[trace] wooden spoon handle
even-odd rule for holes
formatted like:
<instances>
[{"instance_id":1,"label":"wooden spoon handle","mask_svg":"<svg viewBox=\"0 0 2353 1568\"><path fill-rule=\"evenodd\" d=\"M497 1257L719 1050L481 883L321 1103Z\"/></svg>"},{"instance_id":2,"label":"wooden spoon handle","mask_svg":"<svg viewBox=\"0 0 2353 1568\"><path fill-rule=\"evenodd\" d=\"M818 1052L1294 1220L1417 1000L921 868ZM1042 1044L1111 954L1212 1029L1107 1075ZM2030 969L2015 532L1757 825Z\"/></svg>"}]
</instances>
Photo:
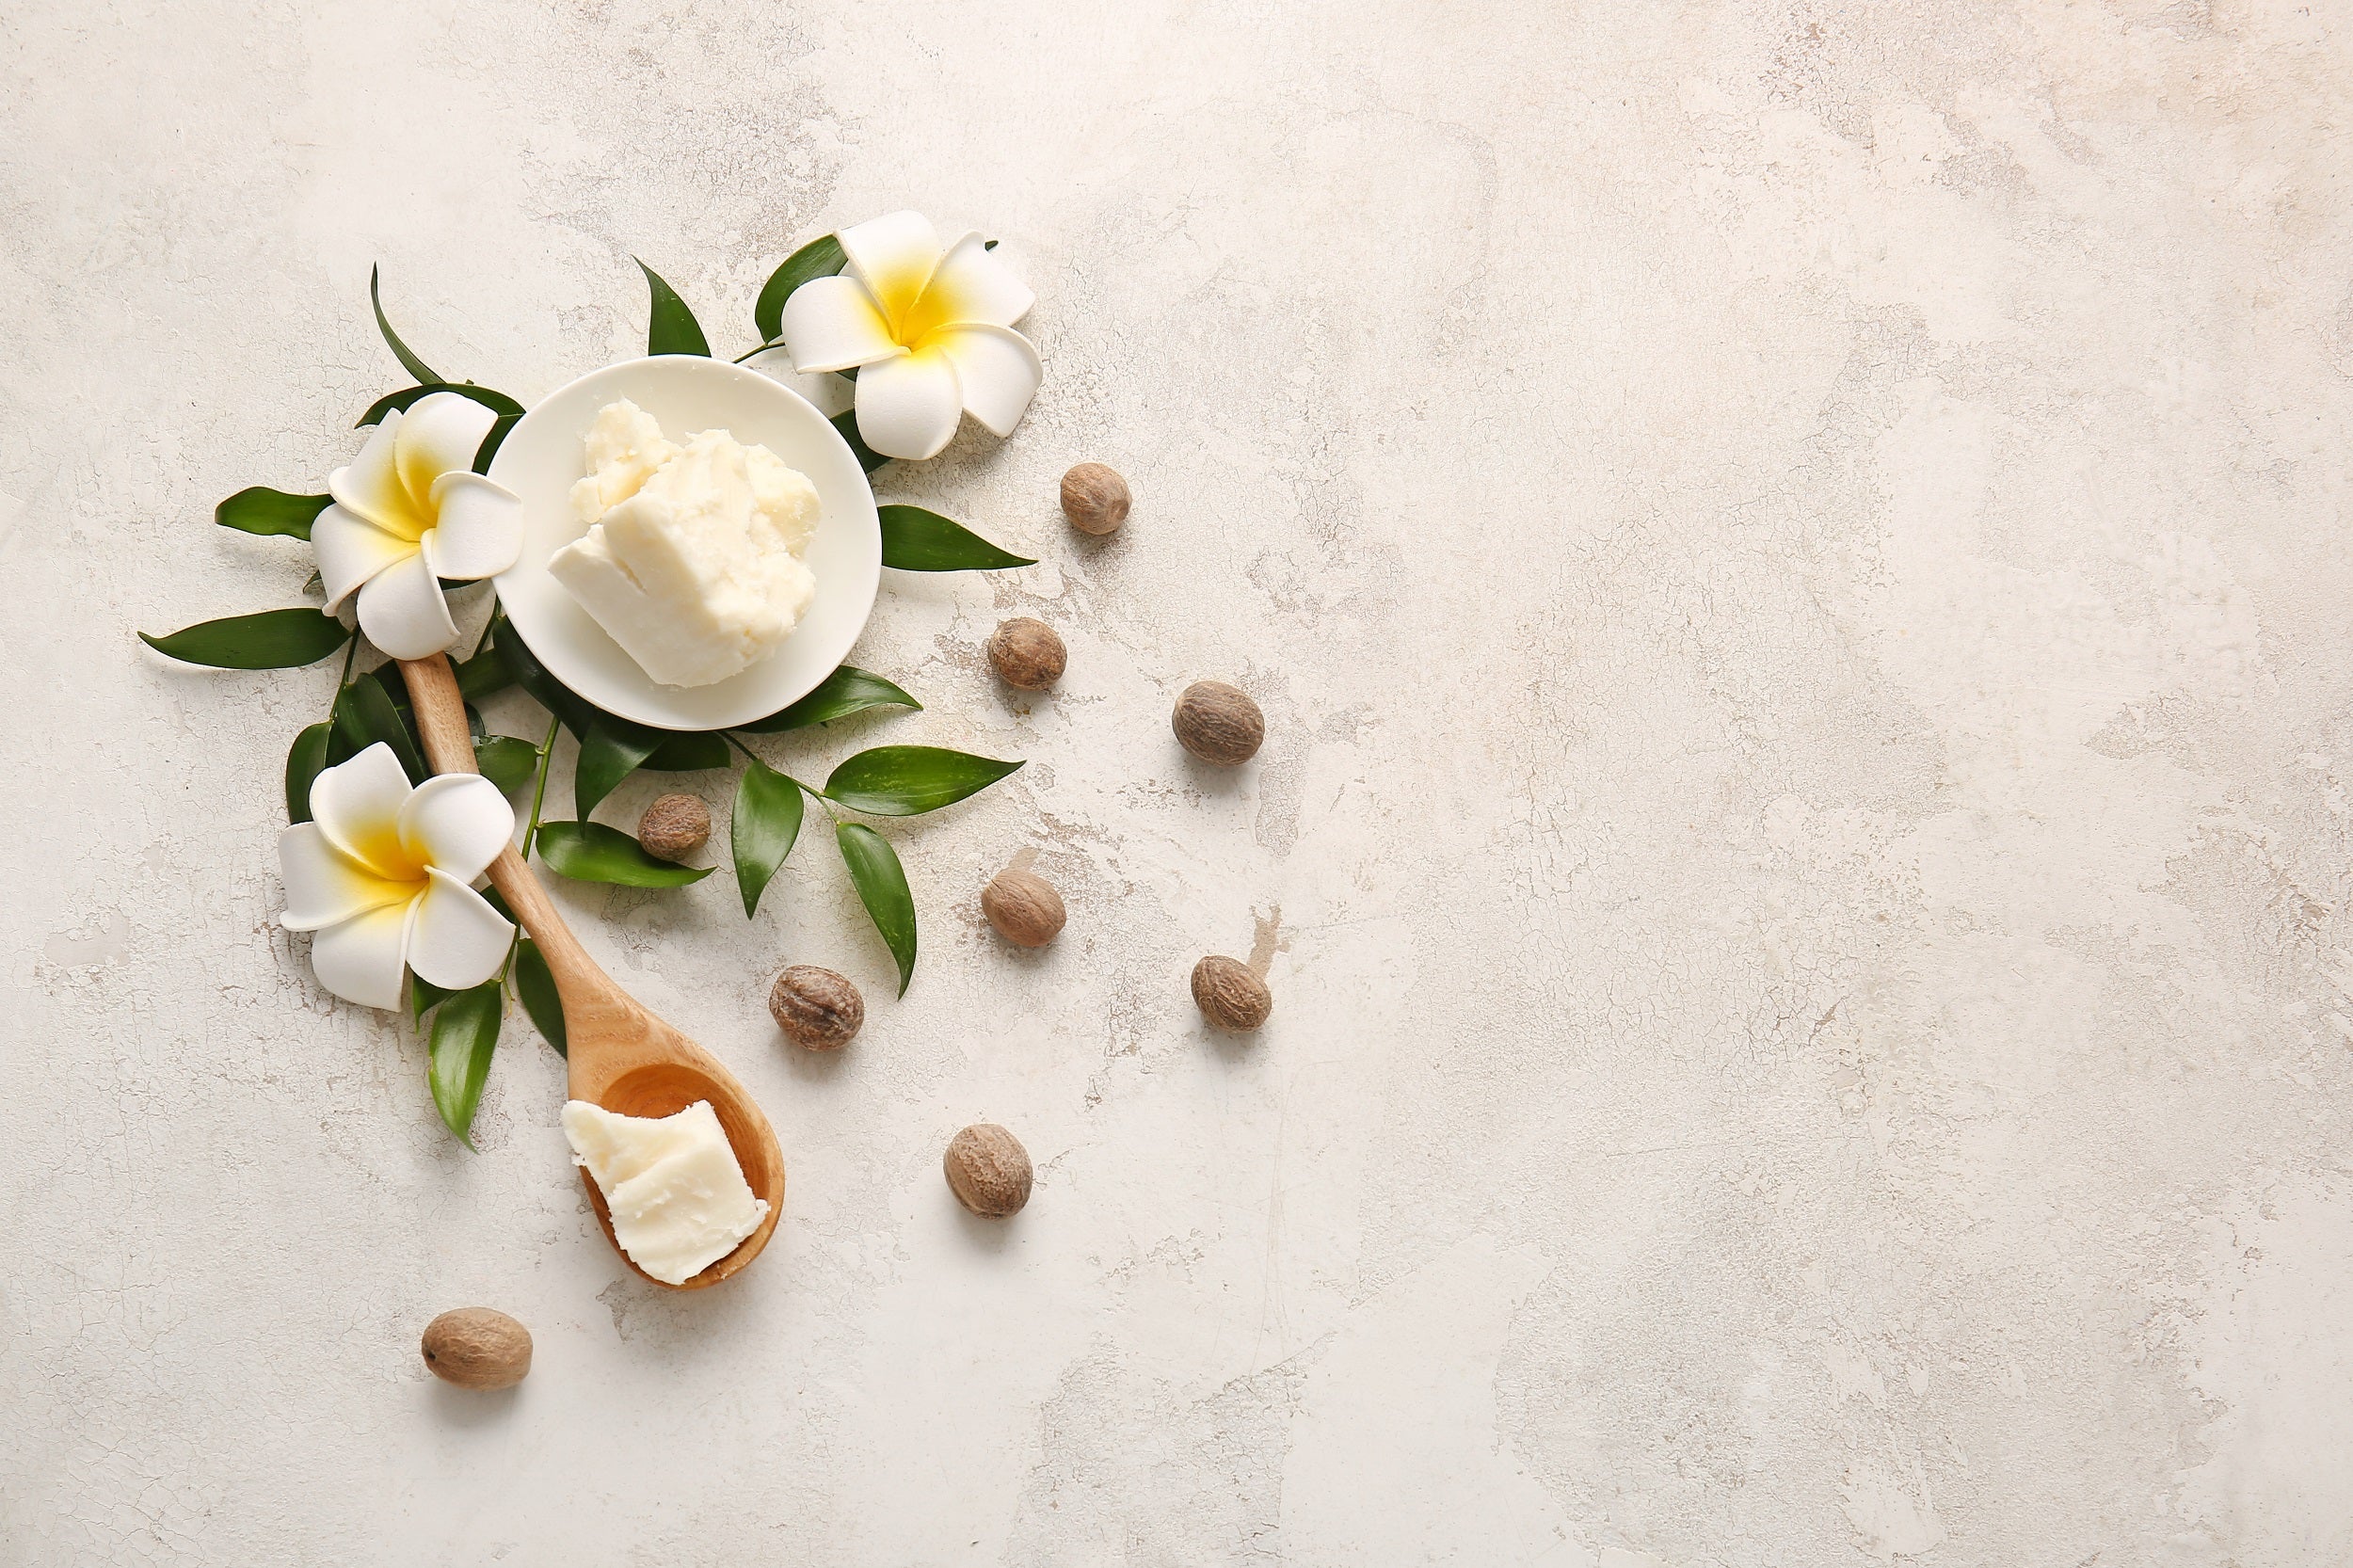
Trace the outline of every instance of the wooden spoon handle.
<instances>
[{"instance_id":1,"label":"wooden spoon handle","mask_svg":"<svg viewBox=\"0 0 2353 1568\"><path fill-rule=\"evenodd\" d=\"M539 949L568 1008L614 995L619 988L598 966L565 923L546 890L512 844L488 867L488 875ZM446 654L436 653L424 659L399 662L427 758L437 773L478 773L462 696Z\"/></svg>"}]
</instances>

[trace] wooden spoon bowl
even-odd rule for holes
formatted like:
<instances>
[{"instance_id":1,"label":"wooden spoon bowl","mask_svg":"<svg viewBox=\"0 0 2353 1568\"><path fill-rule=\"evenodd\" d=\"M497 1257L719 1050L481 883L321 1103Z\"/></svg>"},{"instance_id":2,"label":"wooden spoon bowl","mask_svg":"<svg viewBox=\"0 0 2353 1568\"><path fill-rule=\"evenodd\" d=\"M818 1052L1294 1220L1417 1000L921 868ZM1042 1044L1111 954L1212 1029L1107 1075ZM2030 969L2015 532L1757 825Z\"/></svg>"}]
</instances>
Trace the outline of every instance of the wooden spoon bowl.
<instances>
[{"instance_id":1,"label":"wooden spoon bowl","mask_svg":"<svg viewBox=\"0 0 2353 1568\"><path fill-rule=\"evenodd\" d=\"M714 1062L715 1072L694 1065L680 1056L627 1070L594 1093L584 1093L576 1072L568 1092L619 1114L650 1118L669 1116L701 1100L711 1103L752 1192L770 1205L760 1225L736 1250L675 1287L652 1280L666 1288L697 1289L715 1284L742 1269L764 1247L780 1216L786 1179L780 1147L766 1118L735 1080ZM613 1236L609 1208L603 1193L584 1168L581 1178L608 1240ZM647 1022L676 1036L670 1027L646 1014ZM701 1054L692 1042L677 1035L675 1043ZM632 1270L651 1280L623 1253ZM572 1032L568 1003L567 1034Z\"/></svg>"},{"instance_id":2,"label":"wooden spoon bowl","mask_svg":"<svg viewBox=\"0 0 2353 1568\"><path fill-rule=\"evenodd\" d=\"M510 846L491 864L489 876L546 959L563 1007L568 1043L568 1094L622 1115L666 1117L700 1100L711 1103L752 1192L770 1206L760 1226L732 1252L677 1286L652 1280L669 1289L705 1288L738 1272L764 1249L781 1214L785 1185L784 1159L772 1127L747 1091L717 1059L632 999L589 957L521 856ZM440 773L477 772L461 695L445 655L400 664L428 759ZM619 1251L603 1195L584 1168L581 1176L606 1236ZM632 1271L650 1280L623 1252Z\"/></svg>"}]
</instances>

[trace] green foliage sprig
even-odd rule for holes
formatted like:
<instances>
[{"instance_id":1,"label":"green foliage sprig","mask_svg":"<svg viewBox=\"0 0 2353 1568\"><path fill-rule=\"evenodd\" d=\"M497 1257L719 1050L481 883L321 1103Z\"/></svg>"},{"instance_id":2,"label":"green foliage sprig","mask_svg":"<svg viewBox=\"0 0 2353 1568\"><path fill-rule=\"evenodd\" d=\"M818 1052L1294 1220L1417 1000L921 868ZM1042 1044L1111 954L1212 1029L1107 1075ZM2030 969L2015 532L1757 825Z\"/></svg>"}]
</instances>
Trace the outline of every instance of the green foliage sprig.
<instances>
[{"instance_id":1,"label":"green foliage sprig","mask_svg":"<svg viewBox=\"0 0 2353 1568\"><path fill-rule=\"evenodd\" d=\"M696 733L656 729L600 710L548 673L495 606L472 653L455 664L481 774L508 795L532 786L520 855L568 879L656 889L700 882L717 868L681 866L649 856L631 835L590 816L633 773L741 770L729 826L728 859L749 919L796 844L810 800L826 815L848 877L896 967L901 996L911 981L918 951L916 910L903 865L889 841L857 816L907 818L955 805L1023 765L921 744L871 746L837 763L821 788L804 783L752 751L748 738L779 736L868 713L921 712L919 699L887 678L844 664L788 709L728 729ZM182 663L247 670L300 667L343 655L328 716L299 729L281 770L289 821L310 821L310 791L320 773L378 742L390 747L414 784L429 775L412 709L394 664L359 669L360 636L310 604L201 622L164 635L138 634L153 649ZM428 1035L428 1088L446 1126L468 1144L511 992L552 1048L567 1049L565 1019L545 955L520 930L498 977L456 994L410 976L410 1013ZM996 569L1032 564L934 511L900 504L880 506L884 565L908 572ZM498 415L472 465L483 473L524 408L505 393L438 374L396 333L382 306L379 271L371 269L370 303L383 341L414 384L377 398L357 422L364 428L438 391L456 391ZM248 535L307 539L332 497L249 487L218 504L216 523ZM753 312L765 346L778 334L783 301L804 281L840 271L846 259L830 234L800 248L767 280ZM641 261L649 294L648 353L711 356L708 339L681 296ZM489 733L475 704L515 688L549 712L542 739ZM574 736L573 821L542 820L559 731ZM849 413L833 421L870 474L888 461L866 448ZM512 919L494 888L484 895Z\"/></svg>"}]
</instances>

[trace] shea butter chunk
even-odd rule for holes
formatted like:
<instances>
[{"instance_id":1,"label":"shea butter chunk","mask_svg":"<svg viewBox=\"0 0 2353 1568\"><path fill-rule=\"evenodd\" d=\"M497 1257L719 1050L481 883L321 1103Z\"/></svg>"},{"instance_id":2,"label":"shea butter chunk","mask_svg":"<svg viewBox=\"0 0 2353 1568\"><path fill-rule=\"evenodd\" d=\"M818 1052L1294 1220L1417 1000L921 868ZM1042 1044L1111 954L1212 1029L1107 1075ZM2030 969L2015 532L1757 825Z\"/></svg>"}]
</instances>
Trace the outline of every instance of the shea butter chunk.
<instances>
[{"instance_id":1,"label":"shea butter chunk","mask_svg":"<svg viewBox=\"0 0 2353 1568\"><path fill-rule=\"evenodd\" d=\"M705 430L674 448L648 415L620 402L600 413L585 442L594 472L573 488L574 508L591 524L586 534L551 557L549 572L656 682L681 687L707 685L734 676L780 648L814 598L815 581L801 557L819 520L820 500L808 480L762 446L744 446L725 430Z\"/></svg>"},{"instance_id":2,"label":"shea butter chunk","mask_svg":"<svg viewBox=\"0 0 2353 1568\"><path fill-rule=\"evenodd\" d=\"M584 523L596 524L610 507L636 493L649 476L677 456L680 449L664 437L657 421L626 398L603 408L584 440L589 474L576 483L570 493L573 508Z\"/></svg>"},{"instance_id":3,"label":"shea butter chunk","mask_svg":"<svg viewBox=\"0 0 2353 1568\"><path fill-rule=\"evenodd\" d=\"M648 1276L677 1286L728 1255L759 1227L770 1206L754 1196L711 1104L701 1100L666 1118L641 1118L619 1114L585 1101L572 1099L564 1108L561 1121L578 1164L586 1169L606 1201L616 1240Z\"/></svg>"}]
</instances>

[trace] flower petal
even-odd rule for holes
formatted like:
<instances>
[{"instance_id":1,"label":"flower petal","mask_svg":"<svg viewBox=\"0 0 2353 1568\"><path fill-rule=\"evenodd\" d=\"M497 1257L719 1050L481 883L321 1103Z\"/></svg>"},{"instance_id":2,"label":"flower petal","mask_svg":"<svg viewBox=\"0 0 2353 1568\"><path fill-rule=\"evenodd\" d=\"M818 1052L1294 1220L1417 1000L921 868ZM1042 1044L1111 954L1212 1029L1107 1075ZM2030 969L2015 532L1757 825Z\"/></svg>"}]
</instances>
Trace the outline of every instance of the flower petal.
<instances>
[{"instance_id":1,"label":"flower petal","mask_svg":"<svg viewBox=\"0 0 2353 1568\"><path fill-rule=\"evenodd\" d=\"M908 322L909 341L920 342L924 334L949 325L982 324L1010 328L1031 310L1036 296L995 254L987 250L980 233L966 234L950 247L936 269Z\"/></svg>"},{"instance_id":2,"label":"flower petal","mask_svg":"<svg viewBox=\"0 0 2353 1568\"><path fill-rule=\"evenodd\" d=\"M999 438L1008 437L1020 420L1042 381L1042 367L1035 350L1026 338L1008 328L973 324L939 329L925 340L924 350L941 353L954 368L964 409Z\"/></svg>"},{"instance_id":3,"label":"flower petal","mask_svg":"<svg viewBox=\"0 0 2353 1568\"><path fill-rule=\"evenodd\" d=\"M358 600L358 618L361 630L379 649L396 660L421 659L447 648L456 635L456 629L431 567L420 551L375 576L361 588Z\"/></svg>"},{"instance_id":4,"label":"flower petal","mask_svg":"<svg viewBox=\"0 0 2353 1568\"><path fill-rule=\"evenodd\" d=\"M395 459L398 432L406 417L400 410L390 410L371 433L361 450L350 464L329 474L328 488L336 502L354 514L397 536L413 541L423 533L426 519L400 483Z\"/></svg>"},{"instance_id":5,"label":"flower petal","mask_svg":"<svg viewBox=\"0 0 2353 1568\"><path fill-rule=\"evenodd\" d=\"M459 990L481 984L498 971L504 958L516 928L483 898L459 880L437 869L430 871L430 886L418 902L406 954L407 965L421 978L445 989Z\"/></svg>"},{"instance_id":6,"label":"flower petal","mask_svg":"<svg viewBox=\"0 0 2353 1568\"><path fill-rule=\"evenodd\" d=\"M473 582L508 569L520 556L523 504L513 491L472 472L455 471L443 474L433 483L430 499L438 521L424 542L430 564L437 577Z\"/></svg>"},{"instance_id":7,"label":"flower petal","mask_svg":"<svg viewBox=\"0 0 2353 1568\"><path fill-rule=\"evenodd\" d=\"M903 210L840 231L837 236L855 276L867 286L894 329L916 303L943 254L934 225L919 214Z\"/></svg>"},{"instance_id":8,"label":"flower petal","mask_svg":"<svg viewBox=\"0 0 2353 1568\"><path fill-rule=\"evenodd\" d=\"M415 885L384 880L342 854L314 822L293 825L280 834L279 850L287 903L280 923L288 930L309 931L334 924L387 904L405 903L416 894Z\"/></svg>"},{"instance_id":9,"label":"flower petal","mask_svg":"<svg viewBox=\"0 0 2353 1568\"><path fill-rule=\"evenodd\" d=\"M344 600L370 579L418 550L416 542L382 529L338 503L324 509L313 522L311 536L327 598L326 613L338 611Z\"/></svg>"},{"instance_id":10,"label":"flower petal","mask_svg":"<svg viewBox=\"0 0 2353 1568\"><path fill-rule=\"evenodd\" d=\"M945 447L955 433L962 406L955 372L944 352L927 349L864 366L858 376L855 401L859 433L871 449L887 456L911 460L928 459Z\"/></svg>"},{"instance_id":11,"label":"flower petal","mask_svg":"<svg viewBox=\"0 0 2353 1568\"><path fill-rule=\"evenodd\" d=\"M429 520L433 483L445 472L470 471L480 445L498 416L488 407L456 392L445 392L429 394L408 408L396 434L395 458L399 478L421 515Z\"/></svg>"},{"instance_id":12,"label":"flower petal","mask_svg":"<svg viewBox=\"0 0 2353 1568\"><path fill-rule=\"evenodd\" d=\"M366 1006L392 1010L399 1005L412 920L421 897L401 904L383 906L317 932L313 938L312 953L313 971L322 986L337 996Z\"/></svg>"},{"instance_id":13,"label":"flower petal","mask_svg":"<svg viewBox=\"0 0 2353 1568\"><path fill-rule=\"evenodd\" d=\"M514 826L513 808L493 784L475 774L449 774L427 779L410 794L398 814L398 829L404 848L415 863L439 870L467 884L482 873L510 841Z\"/></svg>"},{"instance_id":14,"label":"flower petal","mask_svg":"<svg viewBox=\"0 0 2353 1568\"><path fill-rule=\"evenodd\" d=\"M781 316L781 336L797 372L821 373L860 366L902 352L868 287L854 278L840 275L816 279L801 286L786 300Z\"/></svg>"},{"instance_id":15,"label":"flower petal","mask_svg":"<svg viewBox=\"0 0 2353 1568\"><path fill-rule=\"evenodd\" d=\"M314 822L336 850L364 870L384 880L414 884L420 871L401 844L399 813L412 792L407 774L388 744L378 741L340 764L322 770L312 781L310 803Z\"/></svg>"}]
</instances>

